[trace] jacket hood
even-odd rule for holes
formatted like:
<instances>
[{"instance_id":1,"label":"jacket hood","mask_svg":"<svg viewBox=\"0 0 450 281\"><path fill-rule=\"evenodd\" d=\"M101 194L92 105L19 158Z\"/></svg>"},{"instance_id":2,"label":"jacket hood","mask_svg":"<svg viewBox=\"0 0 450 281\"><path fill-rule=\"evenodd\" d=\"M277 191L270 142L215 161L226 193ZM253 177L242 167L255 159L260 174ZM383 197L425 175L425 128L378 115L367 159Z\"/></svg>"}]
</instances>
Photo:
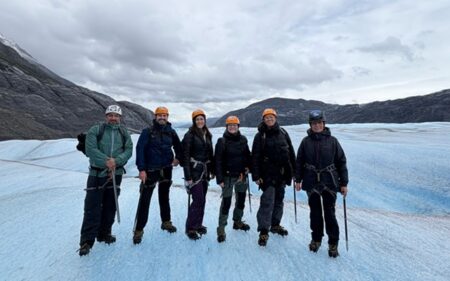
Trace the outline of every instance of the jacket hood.
<instances>
[{"instance_id":1,"label":"jacket hood","mask_svg":"<svg viewBox=\"0 0 450 281\"><path fill-rule=\"evenodd\" d=\"M155 128L157 130L164 130L171 129L171 125L172 125L168 120L166 124L167 125L160 125L156 120L155 118L153 121L153 128Z\"/></svg>"},{"instance_id":2,"label":"jacket hood","mask_svg":"<svg viewBox=\"0 0 450 281\"><path fill-rule=\"evenodd\" d=\"M314 133L310 127L307 131L308 136L312 137L314 139L319 139L326 136L331 136L331 132L329 128L327 127L325 127L323 131L319 133Z\"/></svg>"},{"instance_id":3,"label":"jacket hood","mask_svg":"<svg viewBox=\"0 0 450 281\"><path fill-rule=\"evenodd\" d=\"M280 127L278 123L279 122L275 122L274 126L270 127L270 128L263 122L261 122L258 126L258 130L260 133L273 134L271 133L275 134L279 132L280 128Z\"/></svg>"},{"instance_id":4,"label":"jacket hood","mask_svg":"<svg viewBox=\"0 0 450 281\"><path fill-rule=\"evenodd\" d=\"M238 133L234 134L229 133L226 129L223 135L224 138L231 140L240 140L241 135L239 130L238 132L237 130L237 132Z\"/></svg>"}]
</instances>

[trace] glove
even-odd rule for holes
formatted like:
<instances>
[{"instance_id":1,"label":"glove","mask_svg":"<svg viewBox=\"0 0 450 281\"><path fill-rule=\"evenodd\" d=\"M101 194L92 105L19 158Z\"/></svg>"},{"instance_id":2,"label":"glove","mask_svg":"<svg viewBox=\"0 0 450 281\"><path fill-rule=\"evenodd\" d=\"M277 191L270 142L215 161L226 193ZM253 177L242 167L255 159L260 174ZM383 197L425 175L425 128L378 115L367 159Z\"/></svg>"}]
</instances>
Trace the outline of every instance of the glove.
<instances>
[{"instance_id":1,"label":"glove","mask_svg":"<svg viewBox=\"0 0 450 281\"><path fill-rule=\"evenodd\" d=\"M184 186L186 190L187 194L190 194L190 191L192 187L191 184L192 184L192 180L188 181L185 180L184 182Z\"/></svg>"}]
</instances>

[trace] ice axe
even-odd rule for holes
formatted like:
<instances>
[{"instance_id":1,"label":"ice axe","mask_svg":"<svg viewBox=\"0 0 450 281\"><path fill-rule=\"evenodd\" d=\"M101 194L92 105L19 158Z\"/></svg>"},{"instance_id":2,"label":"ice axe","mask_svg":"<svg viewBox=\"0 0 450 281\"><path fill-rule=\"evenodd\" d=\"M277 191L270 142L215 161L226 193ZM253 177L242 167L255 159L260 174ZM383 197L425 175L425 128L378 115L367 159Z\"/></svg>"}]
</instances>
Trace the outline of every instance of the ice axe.
<instances>
[{"instance_id":1,"label":"ice axe","mask_svg":"<svg viewBox=\"0 0 450 281\"><path fill-rule=\"evenodd\" d=\"M117 220L120 225L120 214L118 200L118 195L116 182L115 173L115 169L114 167L111 171L112 175L113 187L115 202L116 207L117 219Z\"/></svg>"},{"instance_id":2,"label":"ice axe","mask_svg":"<svg viewBox=\"0 0 450 281\"><path fill-rule=\"evenodd\" d=\"M346 205L346 196L344 196L343 199L344 216L345 230L346 249L348 252L348 235L347 222Z\"/></svg>"},{"instance_id":3,"label":"ice axe","mask_svg":"<svg viewBox=\"0 0 450 281\"><path fill-rule=\"evenodd\" d=\"M293 184L294 200L294 206L295 220L296 225L297 223L297 206L296 193L295 184Z\"/></svg>"},{"instance_id":4,"label":"ice axe","mask_svg":"<svg viewBox=\"0 0 450 281\"><path fill-rule=\"evenodd\" d=\"M246 179L245 182L247 186L248 192L249 205L249 209L250 213L252 213L251 200L251 193L250 188L249 177L248 173L244 174L246 175Z\"/></svg>"}]
</instances>

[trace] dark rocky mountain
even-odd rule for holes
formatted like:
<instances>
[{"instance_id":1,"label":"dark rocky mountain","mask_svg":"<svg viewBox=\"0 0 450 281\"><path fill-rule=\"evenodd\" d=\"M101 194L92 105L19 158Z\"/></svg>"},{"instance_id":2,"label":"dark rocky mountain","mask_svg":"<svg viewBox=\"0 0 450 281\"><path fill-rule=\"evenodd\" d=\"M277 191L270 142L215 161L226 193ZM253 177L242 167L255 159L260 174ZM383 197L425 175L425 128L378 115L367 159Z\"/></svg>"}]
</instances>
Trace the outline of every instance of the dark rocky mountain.
<instances>
[{"instance_id":1,"label":"dark rocky mountain","mask_svg":"<svg viewBox=\"0 0 450 281\"><path fill-rule=\"evenodd\" d=\"M49 139L69 137L74 137L79 133L86 130L94 124L103 120L106 107L111 104L119 104L124 112L122 123L132 131L139 132L148 125L153 117L152 112L136 104L128 102L117 102L110 97L100 93L88 90L60 77L37 62L30 56L16 45L0 36L0 140L17 139Z\"/></svg>"},{"instance_id":2,"label":"dark rocky mountain","mask_svg":"<svg viewBox=\"0 0 450 281\"><path fill-rule=\"evenodd\" d=\"M328 122L333 123L398 123L450 121L450 88L439 92L427 95L410 97L402 99L391 100L364 104L353 104L345 105L329 104L318 101L299 99L271 98L252 104L246 108L233 111L226 114L217 121L214 126L224 126L226 117L230 115L235 115L239 117L242 126L253 127L258 125L261 121L261 114L265 108L273 108L277 111L279 123L283 125L291 125L307 123L308 111L315 109L320 109L324 111Z\"/></svg>"}]
</instances>

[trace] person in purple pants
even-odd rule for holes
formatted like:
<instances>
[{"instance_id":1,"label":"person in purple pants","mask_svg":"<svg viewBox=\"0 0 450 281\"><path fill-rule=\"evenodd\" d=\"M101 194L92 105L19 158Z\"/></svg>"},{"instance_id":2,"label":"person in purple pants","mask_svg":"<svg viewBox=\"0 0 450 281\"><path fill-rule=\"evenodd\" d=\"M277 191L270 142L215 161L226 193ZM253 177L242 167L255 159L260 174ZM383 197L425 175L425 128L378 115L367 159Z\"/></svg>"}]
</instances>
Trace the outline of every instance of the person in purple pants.
<instances>
[{"instance_id":1,"label":"person in purple pants","mask_svg":"<svg viewBox=\"0 0 450 281\"><path fill-rule=\"evenodd\" d=\"M188 192L192 197L192 202L189 207L186 223L186 235L192 240L197 240L203 235L207 233L207 228L202 225L203 221L206 199L206 195L210 178L214 178L212 135L209 131L206 125L206 116L203 110L197 109L192 114L192 118L193 124L185 135L182 141L182 146L183 150L182 157L182 161L184 172L185 184Z\"/></svg>"}]
</instances>

